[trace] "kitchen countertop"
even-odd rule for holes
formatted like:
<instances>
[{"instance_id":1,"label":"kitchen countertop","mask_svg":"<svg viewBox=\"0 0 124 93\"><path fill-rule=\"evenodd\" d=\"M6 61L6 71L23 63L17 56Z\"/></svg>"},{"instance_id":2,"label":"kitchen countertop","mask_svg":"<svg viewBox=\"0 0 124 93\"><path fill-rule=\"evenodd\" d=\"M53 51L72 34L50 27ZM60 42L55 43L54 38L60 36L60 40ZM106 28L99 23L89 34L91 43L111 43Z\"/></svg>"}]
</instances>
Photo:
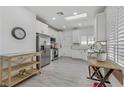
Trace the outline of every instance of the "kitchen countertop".
<instances>
[{"instance_id":1,"label":"kitchen countertop","mask_svg":"<svg viewBox=\"0 0 124 93\"><path fill-rule=\"evenodd\" d=\"M89 47L86 45L72 45L71 48L73 50L88 50Z\"/></svg>"}]
</instances>

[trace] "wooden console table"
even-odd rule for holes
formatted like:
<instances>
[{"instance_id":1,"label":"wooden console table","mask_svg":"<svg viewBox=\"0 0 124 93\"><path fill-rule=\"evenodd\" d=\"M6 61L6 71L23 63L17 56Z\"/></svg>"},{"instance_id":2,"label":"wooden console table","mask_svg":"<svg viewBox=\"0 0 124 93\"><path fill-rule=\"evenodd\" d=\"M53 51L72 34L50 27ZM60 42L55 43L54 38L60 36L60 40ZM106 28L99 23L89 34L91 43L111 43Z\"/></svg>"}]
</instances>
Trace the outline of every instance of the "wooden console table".
<instances>
[{"instance_id":1,"label":"wooden console table","mask_svg":"<svg viewBox=\"0 0 124 93\"><path fill-rule=\"evenodd\" d=\"M29 53L21 53L9 54L1 55L0 58L0 85L11 86L13 86L32 76L39 73L41 71L40 67L41 63L40 61L36 61L36 57L41 56L41 52L33 52Z\"/></svg>"},{"instance_id":2,"label":"wooden console table","mask_svg":"<svg viewBox=\"0 0 124 93\"><path fill-rule=\"evenodd\" d=\"M101 82L96 86L101 86L106 87L106 84L104 83L110 83L108 80L108 79L111 74L116 72L116 71L120 72L118 74L118 77L115 77L121 82L119 83L123 84L123 77L124 79L123 75L123 71L122 73L123 69L120 65L119 65L110 61L107 61L103 62L97 61L97 59L93 57L88 57L88 61L89 67L88 65L89 72L89 76L86 78L89 79L95 80ZM103 76L100 70L100 68L108 69L108 71L107 71L105 76ZM93 71L93 73L91 73L91 72L91 67Z\"/></svg>"}]
</instances>

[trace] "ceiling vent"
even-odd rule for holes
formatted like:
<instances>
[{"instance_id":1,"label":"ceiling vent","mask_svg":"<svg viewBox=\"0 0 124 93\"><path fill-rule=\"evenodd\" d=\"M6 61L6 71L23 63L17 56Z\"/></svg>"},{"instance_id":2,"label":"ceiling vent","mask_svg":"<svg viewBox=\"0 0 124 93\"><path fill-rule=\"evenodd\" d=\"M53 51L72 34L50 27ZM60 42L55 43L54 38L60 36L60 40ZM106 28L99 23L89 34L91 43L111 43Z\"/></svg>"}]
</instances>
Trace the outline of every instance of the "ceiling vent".
<instances>
[{"instance_id":1,"label":"ceiling vent","mask_svg":"<svg viewBox=\"0 0 124 93\"><path fill-rule=\"evenodd\" d=\"M64 15L64 13L62 12L57 12L56 14L60 16Z\"/></svg>"},{"instance_id":2,"label":"ceiling vent","mask_svg":"<svg viewBox=\"0 0 124 93\"><path fill-rule=\"evenodd\" d=\"M74 27L71 29L75 30L80 29L78 27Z\"/></svg>"}]
</instances>

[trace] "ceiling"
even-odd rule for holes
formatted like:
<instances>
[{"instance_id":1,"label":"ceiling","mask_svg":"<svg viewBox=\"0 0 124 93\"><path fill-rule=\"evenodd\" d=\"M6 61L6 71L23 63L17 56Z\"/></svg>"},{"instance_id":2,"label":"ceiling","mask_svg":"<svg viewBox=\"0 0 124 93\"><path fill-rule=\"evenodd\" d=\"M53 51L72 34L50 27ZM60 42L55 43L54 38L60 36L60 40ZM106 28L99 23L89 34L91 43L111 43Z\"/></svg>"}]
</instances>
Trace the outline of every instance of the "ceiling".
<instances>
[{"instance_id":1,"label":"ceiling","mask_svg":"<svg viewBox=\"0 0 124 93\"><path fill-rule=\"evenodd\" d=\"M104 11L105 7L103 6L27 6L25 7L29 9L33 12L36 13L38 19L43 22L47 24L53 28L57 30L64 30L76 28L80 28L88 26L93 26L94 22L94 19L96 14ZM75 16L72 14L75 12L78 14L87 13L87 17L83 18L80 18L75 20L71 20L69 21L65 20L65 17L71 16ZM64 15L57 15L57 12L63 12Z\"/></svg>"}]
</instances>

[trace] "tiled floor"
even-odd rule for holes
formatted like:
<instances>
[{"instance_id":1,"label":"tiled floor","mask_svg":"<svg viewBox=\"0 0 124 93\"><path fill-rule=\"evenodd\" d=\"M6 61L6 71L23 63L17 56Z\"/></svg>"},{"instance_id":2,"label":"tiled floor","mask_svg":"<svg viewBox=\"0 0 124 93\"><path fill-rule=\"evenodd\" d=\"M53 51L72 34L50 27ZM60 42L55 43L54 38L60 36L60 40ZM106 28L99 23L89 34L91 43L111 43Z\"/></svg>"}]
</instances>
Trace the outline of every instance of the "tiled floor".
<instances>
[{"instance_id":1,"label":"tiled floor","mask_svg":"<svg viewBox=\"0 0 124 93\"><path fill-rule=\"evenodd\" d=\"M21 87L88 87L92 85L92 81L91 81L87 79L86 78L88 74L87 63L83 61L69 58L60 58L60 59L53 62L51 64L47 66L42 69L42 73L31 78L16 86Z\"/></svg>"}]
</instances>

